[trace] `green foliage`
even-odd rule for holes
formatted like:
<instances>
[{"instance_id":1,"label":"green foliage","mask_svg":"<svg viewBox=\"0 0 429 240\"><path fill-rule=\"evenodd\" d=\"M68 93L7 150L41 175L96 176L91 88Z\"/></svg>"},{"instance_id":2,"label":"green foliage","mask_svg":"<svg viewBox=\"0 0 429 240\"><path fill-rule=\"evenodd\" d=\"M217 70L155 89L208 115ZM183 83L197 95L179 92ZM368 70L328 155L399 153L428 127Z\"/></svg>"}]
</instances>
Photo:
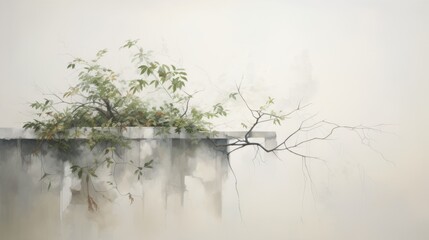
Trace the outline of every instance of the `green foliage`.
<instances>
[{"instance_id":1,"label":"green foliage","mask_svg":"<svg viewBox=\"0 0 429 240\"><path fill-rule=\"evenodd\" d=\"M135 77L127 79L101 63L108 51L105 49L98 51L93 60L85 60L77 57L66 66L77 74L77 83L68 88L62 95L51 94L52 99L46 98L40 102L35 102L30 105L35 111L36 118L24 124L24 128L34 130L41 141L46 143L68 156L79 148L84 147L93 152L101 150L101 154L93 159L85 159L78 162L72 162L71 172L88 185L87 190L88 210L93 211L98 210L98 205L90 193L90 183L94 178L98 178L97 170L102 166L112 170L110 175L113 179L106 181L107 185L118 191L114 175L115 167L119 164L126 164L134 169L137 180L140 180L144 173L144 169L151 169L154 163L153 159L142 164L131 159L117 159L121 150L128 147L128 141L123 136L122 132L128 127L157 127L159 134L178 133L185 132L191 135L198 133L212 133L213 125L209 122L214 118L227 116L228 112L222 103L215 103L207 112L190 105L193 95L184 91L189 79L185 69L152 60L150 54L137 45L137 40L129 40L119 49L133 52L131 62L135 68ZM258 125L265 122L269 122L280 125L287 115L270 110L275 100L269 97L265 104L258 109L250 109L237 86L237 92L229 94L228 99L235 100L239 97L243 101L254 118L254 122L249 124L241 124L247 131L243 140L234 142L242 145L238 148L256 143L249 143L250 132ZM52 174L45 173L40 180L49 179ZM121 195L128 195L130 202L134 201L132 193ZM149 98L150 93L156 93L156 99ZM85 139L77 143L76 138ZM50 181L47 189L51 187ZM161 95L168 99L162 99Z\"/></svg>"},{"instance_id":2,"label":"green foliage","mask_svg":"<svg viewBox=\"0 0 429 240\"><path fill-rule=\"evenodd\" d=\"M127 147L128 141L122 137L122 132L127 127L158 127L161 133L180 132L184 131L191 134L202 132L210 132L212 128L209 119L226 116L227 112L221 104L215 104L210 111L204 111L189 105L193 96L185 92L184 89L188 81L186 70L169 64L153 61L147 52L137 45L137 40L129 40L120 49L134 52L131 62L135 67L137 77L132 79L123 79L121 75L109 68L102 65L101 61L108 51L104 49L97 52L95 58L91 60L76 58L68 64L67 68L77 73L77 83L71 87L62 95L52 94L52 99L47 98L40 102L36 101L30 105L35 111L36 118L24 124L23 128L34 130L40 139L62 152L69 152L77 147L72 145L70 139L85 135L87 147L92 150L98 146L104 148L104 155L99 159L95 159L92 164L84 166L80 163L72 163L71 171L80 179L86 176L88 182L97 177L96 171L101 166L111 167L117 164L114 153L118 148ZM142 177L144 168L152 168L153 159L142 166L135 165L131 159L129 164L136 168L135 173L138 179ZM146 98L148 92L162 93L169 101ZM97 208L93 198L89 198L88 203L91 209ZM114 186L114 182L110 181L110 185ZM229 97L235 98L235 94Z\"/></svg>"},{"instance_id":3,"label":"green foliage","mask_svg":"<svg viewBox=\"0 0 429 240\"><path fill-rule=\"evenodd\" d=\"M24 124L24 128L35 130L41 139L50 140L57 138L70 138L70 129L83 128L91 128L93 133L91 140L98 142L98 135L93 128L121 128L134 126L172 128L177 132L184 130L189 133L209 131L212 127L208 119L222 116L226 116L226 111L221 104L214 105L213 110L205 112L191 106L188 112L188 105L192 96L182 91L188 81L186 71L173 65L169 65L150 60L142 48L137 46L137 40L129 40L121 47L127 49L136 48L137 52L132 60L137 63L138 79L120 80L121 76L109 68L102 66L99 62L107 52L106 49L99 51L94 59L89 61L77 57L66 67L78 71L78 83L70 87L61 97L53 93L54 99L46 99L42 102L35 102L30 105L36 112L37 118ZM141 97L145 91L161 91L170 97L170 101L159 105ZM90 143L92 148L94 143Z\"/></svg>"}]
</instances>

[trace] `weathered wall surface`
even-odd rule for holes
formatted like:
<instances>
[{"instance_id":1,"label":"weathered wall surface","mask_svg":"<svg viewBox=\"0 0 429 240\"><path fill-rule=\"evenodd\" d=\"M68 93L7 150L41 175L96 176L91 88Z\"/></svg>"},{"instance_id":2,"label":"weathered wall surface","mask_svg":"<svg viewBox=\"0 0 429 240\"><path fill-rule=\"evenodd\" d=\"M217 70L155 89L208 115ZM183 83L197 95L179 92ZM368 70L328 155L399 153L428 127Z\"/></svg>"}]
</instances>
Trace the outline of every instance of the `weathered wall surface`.
<instances>
[{"instance_id":1,"label":"weathered wall surface","mask_svg":"<svg viewBox=\"0 0 429 240\"><path fill-rule=\"evenodd\" d=\"M0 200L1 232L9 232L14 237L19 236L20 229L6 229L10 226L27 226L26 237L31 231L31 226L38 226L34 230L43 236L50 235L54 236L61 235L67 239L82 238L99 234L98 228L108 225L112 222L106 222L105 216L128 213L131 218L127 221L143 221L149 218L154 226L177 222L177 218L220 218L222 213L222 185L228 172L226 154L226 149L215 148L212 141L222 144L226 143L226 139L206 139L192 140L178 135L162 138L149 134L137 136L135 132L128 132L130 138L130 148L118 149L113 155L118 162L131 160L139 166L153 159L153 169L144 169L144 175L139 181L134 173L135 167L125 164L116 164L114 171L101 167L97 172L98 177L91 180L91 187L71 173L70 166L77 163L84 166L103 155L103 149L96 148L91 151L85 147L84 138L75 140L80 147L71 154L62 154L37 140L31 134L9 130L0 137ZM100 207L97 214L88 213L86 188L90 188L91 195ZM40 230L41 222L24 216L41 216L49 220L45 225L50 229ZM118 189L110 190L111 186L105 183L114 177ZM49 212L37 213L37 209L49 210ZM68 226L78 226L78 231L72 227L64 228L64 223ZM43 202L48 206L37 206ZM133 199L130 207L131 200L129 193Z\"/></svg>"},{"instance_id":2,"label":"weathered wall surface","mask_svg":"<svg viewBox=\"0 0 429 240\"><path fill-rule=\"evenodd\" d=\"M58 239L61 233L60 210L59 180L60 176L56 177L57 180L48 193L46 183L39 181L42 175L41 171L42 167L40 159L36 156L32 156L30 150L36 145L36 141L32 140L6 140L2 139L0 142L0 230L3 239ZM55 165L50 165L57 170L61 169L62 163L57 161ZM51 159L46 159L47 162Z\"/></svg>"}]
</instances>

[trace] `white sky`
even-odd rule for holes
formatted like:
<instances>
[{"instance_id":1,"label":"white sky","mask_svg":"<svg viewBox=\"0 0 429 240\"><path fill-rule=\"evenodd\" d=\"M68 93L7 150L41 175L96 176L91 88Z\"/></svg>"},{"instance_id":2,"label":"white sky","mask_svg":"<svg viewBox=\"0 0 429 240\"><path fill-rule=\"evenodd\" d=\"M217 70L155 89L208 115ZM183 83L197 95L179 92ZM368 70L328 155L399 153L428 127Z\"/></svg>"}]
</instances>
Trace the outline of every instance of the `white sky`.
<instances>
[{"instance_id":1,"label":"white sky","mask_svg":"<svg viewBox=\"0 0 429 240\"><path fill-rule=\"evenodd\" d=\"M111 0L97 1L0 0L0 127L18 127L32 116L27 103L42 98L42 93L64 91L71 81L70 74L65 68L71 56L92 57L98 49L107 48L115 51L125 40L138 38L143 46L188 69L191 83L197 90L204 89L203 97L209 100L217 100L234 90L234 84L243 78L243 87L250 101L257 102L269 95L277 99L280 107L288 107L302 98L315 104L313 108L321 117L352 124L365 124L388 123L396 124L395 132L401 136L400 141L385 145L384 150L399 164L395 171L387 173L382 170L373 174L387 176L380 181L400 193L411 196L407 206L422 206L429 201L426 155L429 113L427 105L429 85L428 73L429 65L429 1L406 0L344 1L239 1L235 0L199 1L175 1L171 0L155 1L117 1ZM428 211L417 214L421 219L428 220ZM416 187L423 183L422 189Z\"/></svg>"},{"instance_id":2,"label":"white sky","mask_svg":"<svg viewBox=\"0 0 429 240\"><path fill-rule=\"evenodd\" d=\"M239 82L244 75L244 86L257 86L262 97L269 94L278 98L286 94L306 98L313 97L316 89L322 98L318 102L322 107L333 106L340 107L342 112L346 109L354 109L356 119L368 115L373 120L384 120L385 115L396 123L403 113L412 109L418 111L417 103L422 103L427 89L426 70L429 31L426 26L428 5L425 1L114 1L3 1L0 8L2 38L0 62L1 84L1 127L18 126L29 117L27 103L38 97L41 92L62 91L68 86L67 72L64 67L71 58L69 54L74 56L91 57L98 49L105 48L116 50L125 40L139 38L145 47L166 55L184 65L194 76L193 85L206 89L225 87L225 91L233 90L234 82ZM378 113L383 108L383 114Z\"/></svg>"}]
</instances>

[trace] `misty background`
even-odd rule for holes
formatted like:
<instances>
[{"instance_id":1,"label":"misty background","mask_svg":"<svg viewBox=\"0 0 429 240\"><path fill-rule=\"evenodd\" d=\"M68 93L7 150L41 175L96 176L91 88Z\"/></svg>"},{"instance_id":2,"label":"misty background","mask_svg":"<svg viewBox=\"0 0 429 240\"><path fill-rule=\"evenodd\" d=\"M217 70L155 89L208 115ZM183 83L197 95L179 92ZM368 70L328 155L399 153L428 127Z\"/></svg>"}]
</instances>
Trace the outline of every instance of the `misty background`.
<instances>
[{"instance_id":1,"label":"misty background","mask_svg":"<svg viewBox=\"0 0 429 240\"><path fill-rule=\"evenodd\" d=\"M319 239L351 237L358 239L426 239L429 235L429 184L427 154L427 141L429 113L428 106L429 20L429 2L416 0L336 1L249 1L227 0L207 1L173 0L151 1L47 1L1 0L0 5L0 127L21 127L24 122L32 118L29 102L43 98L43 93L62 92L76 80L66 66L74 57L91 58L99 49L110 49L110 64L120 72L126 70L126 65L114 62L119 48L127 39L138 39L145 50L154 50L154 57L185 67L189 74L189 85L194 90L202 90L194 104L205 104L221 101L241 83L246 98L257 106L269 96L276 98L277 109L293 109L300 100L313 103L308 113L319 113L316 117L350 125L392 124L385 129L393 134L374 134L374 146L385 155L386 159L362 145L355 135L345 132L336 135L333 141L309 147L306 151L316 153L326 159L326 163L308 161L310 171L303 171L302 159L283 154L278 158L264 155L252 161L254 154L251 150L233 156L233 166L236 170L239 181L243 214L248 226L255 226L253 237L275 236L281 239ZM232 117L218 123L219 129L240 129L241 117L251 117L241 105L231 105ZM279 138L287 136L288 122L283 128L265 129L278 131Z\"/></svg>"}]
</instances>

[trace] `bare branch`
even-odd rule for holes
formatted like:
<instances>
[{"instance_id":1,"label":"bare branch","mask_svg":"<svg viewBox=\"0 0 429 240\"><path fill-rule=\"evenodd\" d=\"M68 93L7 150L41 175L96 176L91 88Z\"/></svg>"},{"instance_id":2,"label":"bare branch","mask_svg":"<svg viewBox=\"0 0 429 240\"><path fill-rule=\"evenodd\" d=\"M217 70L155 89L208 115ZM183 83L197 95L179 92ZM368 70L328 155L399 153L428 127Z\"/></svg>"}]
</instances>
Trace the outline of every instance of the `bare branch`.
<instances>
[{"instance_id":1,"label":"bare branch","mask_svg":"<svg viewBox=\"0 0 429 240\"><path fill-rule=\"evenodd\" d=\"M332 122L324 120L308 123L317 116L317 113L301 121L299 127L294 130L275 146L271 148L268 148L258 142L252 141L251 138L253 131L259 126L264 123L272 121L275 119L285 119L290 117L295 113L296 113L311 105L309 104L302 105L300 101L295 109L285 114L279 115L272 112L267 112L263 107L257 110L250 107L243 95L240 86L236 85L238 94L248 110L250 111L254 120L250 127L247 129L242 138L236 138L225 144L221 144L219 145L212 141L213 144L218 147L227 147L233 149L228 151L228 154L248 146L254 146L268 153L275 153L281 151L287 151L293 155L298 156L304 159L316 159L321 160L320 158L306 154L294 150L301 146L315 142L328 140L334 133L341 129L349 130L357 134L360 138L363 144L374 150L370 143L369 139L366 135L366 131L383 132L379 127L384 125L366 126L361 125L355 126L342 125ZM303 132L313 132L321 128L329 128L328 132L325 134L300 140L297 136ZM384 156L380 152L376 151L384 160ZM291 143L292 139L295 139L295 143Z\"/></svg>"}]
</instances>

